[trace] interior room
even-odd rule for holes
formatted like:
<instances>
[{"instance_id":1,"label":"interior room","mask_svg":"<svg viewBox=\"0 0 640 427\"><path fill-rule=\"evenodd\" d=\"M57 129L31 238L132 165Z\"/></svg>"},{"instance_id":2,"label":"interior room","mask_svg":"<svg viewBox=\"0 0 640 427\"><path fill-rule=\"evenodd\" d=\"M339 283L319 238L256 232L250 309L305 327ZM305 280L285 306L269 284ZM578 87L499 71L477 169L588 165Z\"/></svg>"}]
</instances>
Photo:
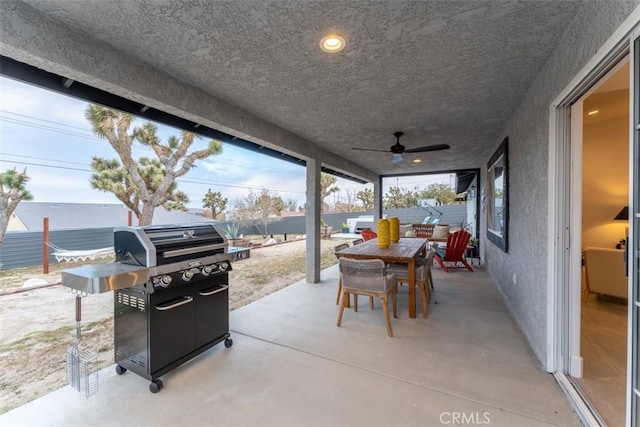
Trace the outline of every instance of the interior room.
<instances>
[{"instance_id":1,"label":"interior room","mask_svg":"<svg viewBox=\"0 0 640 427\"><path fill-rule=\"evenodd\" d=\"M628 307L627 280L623 255L624 239L628 230L628 218L624 217L629 198L629 135L628 131L629 115L629 61L625 58L584 101L583 108L582 248L583 254L583 298L581 316L581 354L583 358L583 377L576 379L582 391L608 425L624 425L626 378L627 324Z\"/></svg>"}]
</instances>

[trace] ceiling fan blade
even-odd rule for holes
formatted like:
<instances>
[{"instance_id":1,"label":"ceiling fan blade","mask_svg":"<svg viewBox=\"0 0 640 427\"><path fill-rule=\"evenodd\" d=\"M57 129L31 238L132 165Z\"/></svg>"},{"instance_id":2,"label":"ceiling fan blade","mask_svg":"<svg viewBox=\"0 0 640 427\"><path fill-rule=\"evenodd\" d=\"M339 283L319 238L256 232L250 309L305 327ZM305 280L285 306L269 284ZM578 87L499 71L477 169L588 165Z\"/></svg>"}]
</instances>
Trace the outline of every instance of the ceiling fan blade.
<instances>
[{"instance_id":1,"label":"ceiling fan blade","mask_svg":"<svg viewBox=\"0 0 640 427\"><path fill-rule=\"evenodd\" d=\"M392 152L389 150L382 150L376 149L362 148L352 147L353 150L369 151L382 152Z\"/></svg>"},{"instance_id":2,"label":"ceiling fan blade","mask_svg":"<svg viewBox=\"0 0 640 427\"><path fill-rule=\"evenodd\" d=\"M451 148L450 147L450 146L446 144L437 144L433 145L425 146L406 150L403 152L408 153L415 153L424 152L437 151L447 149Z\"/></svg>"}]
</instances>

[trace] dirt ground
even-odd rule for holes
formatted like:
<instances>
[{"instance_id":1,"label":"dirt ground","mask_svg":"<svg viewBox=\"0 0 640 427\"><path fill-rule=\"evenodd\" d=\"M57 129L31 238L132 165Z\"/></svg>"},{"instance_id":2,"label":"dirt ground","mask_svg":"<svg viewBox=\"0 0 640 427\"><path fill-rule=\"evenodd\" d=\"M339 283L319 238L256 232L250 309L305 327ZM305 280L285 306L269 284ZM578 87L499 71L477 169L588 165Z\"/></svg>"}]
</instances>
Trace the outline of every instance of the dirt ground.
<instances>
[{"instance_id":1,"label":"dirt ground","mask_svg":"<svg viewBox=\"0 0 640 427\"><path fill-rule=\"evenodd\" d=\"M0 314L0 414L66 385L66 350L73 342L75 334L75 296L69 289L59 285L10 293L21 288L28 279L41 278L50 283L61 282L61 270L81 265L76 263L53 264L49 275L42 275L40 266L2 272L0 278ZM305 240L300 240L281 244L252 249L251 258L233 263L233 270L230 274L230 291L229 300L231 310L243 306L304 278L305 274ZM96 364L100 368L113 364L113 292L86 296L82 298L82 344L96 353ZM342 242L335 240L322 240L322 252L323 268L336 263L332 247Z\"/></svg>"}]
</instances>

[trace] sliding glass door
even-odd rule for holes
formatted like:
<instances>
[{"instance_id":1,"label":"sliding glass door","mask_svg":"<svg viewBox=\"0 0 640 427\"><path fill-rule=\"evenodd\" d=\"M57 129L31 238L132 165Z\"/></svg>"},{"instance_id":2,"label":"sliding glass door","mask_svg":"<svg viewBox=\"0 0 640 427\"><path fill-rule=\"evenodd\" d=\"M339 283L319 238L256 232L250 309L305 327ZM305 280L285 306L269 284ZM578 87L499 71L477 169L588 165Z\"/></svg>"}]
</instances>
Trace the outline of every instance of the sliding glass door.
<instances>
[{"instance_id":1,"label":"sliding glass door","mask_svg":"<svg viewBox=\"0 0 640 427\"><path fill-rule=\"evenodd\" d=\"M629 348L628 381L628 397L627 401L629 405L627 425L632 426L640 426L640 354L639 345L640 323L640 36L637 32L633 42L632 65L633 121L633 148L630 154L631 160L631 190L630 223L631 229L627 246L629 267L632 280L629 298Z\"/></svg>"}]
</instances>

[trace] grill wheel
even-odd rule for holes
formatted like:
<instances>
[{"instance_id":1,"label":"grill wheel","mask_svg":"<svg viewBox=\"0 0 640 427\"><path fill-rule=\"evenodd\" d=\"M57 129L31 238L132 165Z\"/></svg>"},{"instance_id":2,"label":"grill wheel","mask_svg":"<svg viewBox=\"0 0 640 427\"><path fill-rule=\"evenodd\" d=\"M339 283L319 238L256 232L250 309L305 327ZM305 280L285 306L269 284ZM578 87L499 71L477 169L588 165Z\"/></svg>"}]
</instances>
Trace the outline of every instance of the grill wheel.
<instances>
[{"instance_id":1,"label":"grill wheel","mask_svg":"<svg viewBox=\"0 0 640 427\"><path fill-rule=\"evenodd\" d=\"M158 392L162 389L163 385L163 383L161 379L156 379L152 381L149 386L149 390L153 393L157 393Z\"/></svg>"}]
</instances>

